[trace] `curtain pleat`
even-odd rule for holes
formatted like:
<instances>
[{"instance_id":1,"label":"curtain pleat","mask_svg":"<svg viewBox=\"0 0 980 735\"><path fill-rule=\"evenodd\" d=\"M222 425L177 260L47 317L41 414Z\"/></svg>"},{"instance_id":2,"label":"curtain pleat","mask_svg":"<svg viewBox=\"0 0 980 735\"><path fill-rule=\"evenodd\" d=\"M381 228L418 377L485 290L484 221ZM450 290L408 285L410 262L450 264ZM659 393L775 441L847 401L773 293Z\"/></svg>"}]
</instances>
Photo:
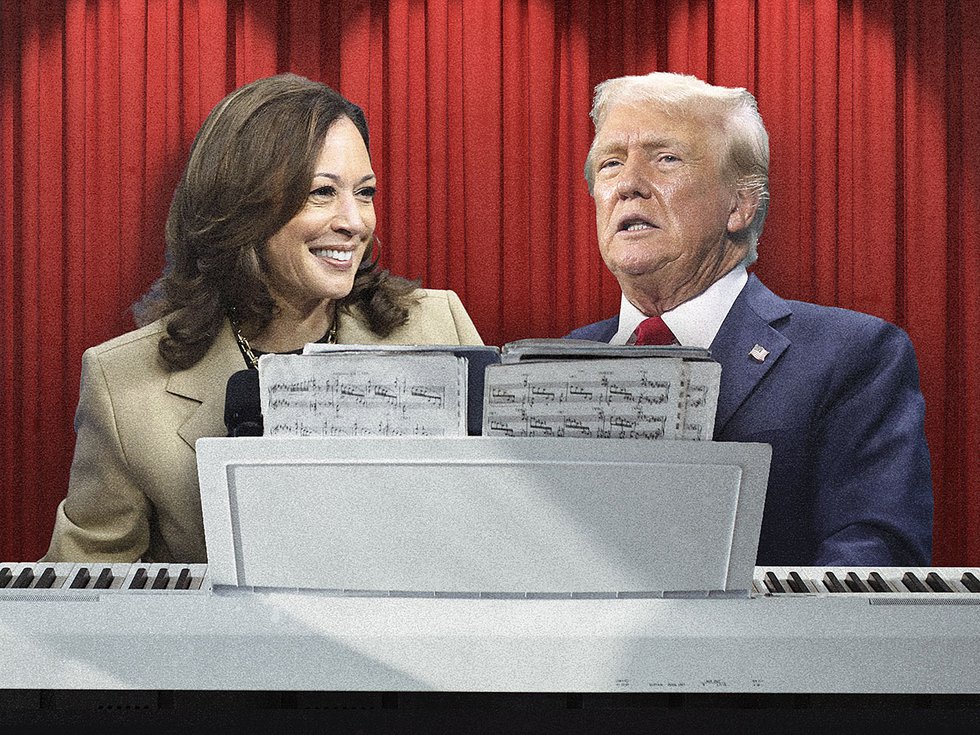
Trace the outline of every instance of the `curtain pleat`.
<instances>
[{"instance_id":1,"label":"curtain pleat","mask_svg":"<svg viewBox=\"0 0 980 735\"><path fill-rule=\"evenodd\" d=\"M945 466L942 475L937 476L942 513L937 526L946 558L980 559L980 370L976 356L980 354L980 167L980 108L975 91L980 88L980 29L974 8L962 2L954 14L953 52L947 62L952 113L947 123L949 134L949 199L951 210L947 264L951 286L947 291L946 320L950 341L946 349L946 389L942 410L934 404L929 410L942 411L945 422L939 441L933 434L931 446L945 453Z\"/></svg>"},{"instance_id":2,"label":"curtain pleat","mask_svg":"<svg viewBox=\"0 0 980 735\"><path fill-rule=\"evenodd\" d=\"M378 231L382 264L427 286L458 291L487 343L561 334L617 311L620 291L597 254L593 206L581 175L592 132L588 111L594 86L607 77L665 69L696 74L716 83L746 87L756 95L771 135L771 209L755 270L781 295L866 311L897 323L909 332L919 357L936 491L935 564L980 565L980 328L980 116L980 33L972 0L870 0L786 2L782 0L490 0L461 3L448 0L161 0L120 3L116 0L24 1L0 7L0 559L37 558L46 548L55 506L64 495L74 442L73 423L82 350L134 327L129 307L161 272L167 209L195 132L214 104L233 88L259 77L288 70L327 82L363 107L370 125L372 159L379 178Z\"/></svg>"},{"instance_id":3,"label":"curtain pleat","mask_svg":"<svg viewBox=\"0 0 980 735\"><path fill-rule=\"evenodd\" d=\"M15 134L15 107L19 104L20 88L14 77L18 67L0 63L0 421L2 441L0 445L0 555L24 553L25 539L43 530L47 525L24 526L20 510L26 502L37 502L37 495L26 499L19 481L20 471L17 464L19 457L16 445L20 444L24 429L21 425L20 410L21 394L15 390L14 361L20 359L21 341L14 329L20 321L22 299L15 299L16 282L20 280L14 261L15 243L22 242L19 207L15 203L15 197L19 197L19 165L17 161L18 138ZM20 31L18 14L11 4L0 4L0 59L16 58L20 53L18 35Z\"/></svg>"}]
</instances>

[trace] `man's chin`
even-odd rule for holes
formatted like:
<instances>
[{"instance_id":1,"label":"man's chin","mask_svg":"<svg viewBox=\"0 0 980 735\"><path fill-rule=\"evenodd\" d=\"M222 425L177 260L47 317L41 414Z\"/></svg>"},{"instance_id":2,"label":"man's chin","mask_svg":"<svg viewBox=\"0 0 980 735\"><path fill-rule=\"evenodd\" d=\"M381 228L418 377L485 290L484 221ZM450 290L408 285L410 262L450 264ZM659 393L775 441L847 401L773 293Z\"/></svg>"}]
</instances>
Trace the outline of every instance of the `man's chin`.
<instances>
[{"instance_id":1,"label":"man's chin","mask_svg":"<svg viewBox=\"0 0 980 735\"><path fill-rule=\"evenodd\" d=\"M618 277L641 278L657 274L670 265L677 258L651 257L651 253L644 253L642 257L621 257L614 260L607 260L606 264L610 271Z\"/></svg>"}]
</instances>

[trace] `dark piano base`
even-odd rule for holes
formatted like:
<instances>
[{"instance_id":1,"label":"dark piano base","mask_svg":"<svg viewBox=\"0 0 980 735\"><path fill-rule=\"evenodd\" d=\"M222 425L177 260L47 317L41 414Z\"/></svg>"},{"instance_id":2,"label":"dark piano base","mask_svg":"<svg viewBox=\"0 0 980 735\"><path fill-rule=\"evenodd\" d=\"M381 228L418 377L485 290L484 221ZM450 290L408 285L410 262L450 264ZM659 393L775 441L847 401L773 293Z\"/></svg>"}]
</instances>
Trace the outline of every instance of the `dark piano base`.
<instances>
[{"instance_id":1,"label":"dark piano base","mask_svg":"<svg viewBox=\"0 0 980 735\"><path fill-rule=\"evenodd\" d=\"M0 719L6 731L11 725L69 726L82 724L139 726L159 724L177 728L207 726L214 731L322 732L324 727L341 727L349 733L424 731L436 733L498 733L506 731L578 733L671 732L662 728L681 727L683 732L780 733L886 733L890 735L927 728L933 732L980 732L980 694L673 694L612 694L391 692L60 690L0 690Z\"/></svg>"}]
</instances>

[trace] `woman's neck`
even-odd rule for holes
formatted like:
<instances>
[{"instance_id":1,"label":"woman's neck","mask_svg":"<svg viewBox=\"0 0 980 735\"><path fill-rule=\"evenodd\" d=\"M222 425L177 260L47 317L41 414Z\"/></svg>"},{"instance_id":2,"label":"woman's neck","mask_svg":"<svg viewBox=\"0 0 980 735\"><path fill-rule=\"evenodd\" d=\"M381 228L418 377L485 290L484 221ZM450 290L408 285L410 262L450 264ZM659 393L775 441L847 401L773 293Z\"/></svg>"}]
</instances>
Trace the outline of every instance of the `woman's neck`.
<instances>
[{"instance_id":1,"label":"woman's neck","mask_svg":"<svg viewBox=\"0 0 980 735\"><path fill-rule=\"evenodd\" d=\"M253 349L263 352L287 352L300 349L307 344L321 340L331 327L336 316L336 303L330 300L326 300L314 308L301 312L281 304L277 313L263 331L250 341Z\"/></svg>"}]
</instances>

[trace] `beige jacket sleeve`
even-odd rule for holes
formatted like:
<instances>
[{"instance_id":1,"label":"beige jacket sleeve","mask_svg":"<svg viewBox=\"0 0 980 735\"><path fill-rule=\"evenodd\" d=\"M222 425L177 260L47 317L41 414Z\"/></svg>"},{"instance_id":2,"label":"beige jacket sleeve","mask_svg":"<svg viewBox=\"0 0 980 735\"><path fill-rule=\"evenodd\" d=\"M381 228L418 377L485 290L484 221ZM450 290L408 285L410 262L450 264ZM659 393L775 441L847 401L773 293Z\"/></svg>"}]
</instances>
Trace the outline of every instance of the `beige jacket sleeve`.
<instances>
[{"instance_id":1,"label":"beige jacket sleeve","mask_svg":"<svg viewBox=\"0 0 980 735\"><path fill-rule=\"evenodd\" d=\"M149 545L149 509L146 496L140 489L125 456L118 433L109 388L98 353L92 348L83 353L79 403L75 414L76 445L69 482L70 493L58 506L53 534L43 561L84 561L88 560L130 562L137 561Z\"/></svg>"}]
</instances>

